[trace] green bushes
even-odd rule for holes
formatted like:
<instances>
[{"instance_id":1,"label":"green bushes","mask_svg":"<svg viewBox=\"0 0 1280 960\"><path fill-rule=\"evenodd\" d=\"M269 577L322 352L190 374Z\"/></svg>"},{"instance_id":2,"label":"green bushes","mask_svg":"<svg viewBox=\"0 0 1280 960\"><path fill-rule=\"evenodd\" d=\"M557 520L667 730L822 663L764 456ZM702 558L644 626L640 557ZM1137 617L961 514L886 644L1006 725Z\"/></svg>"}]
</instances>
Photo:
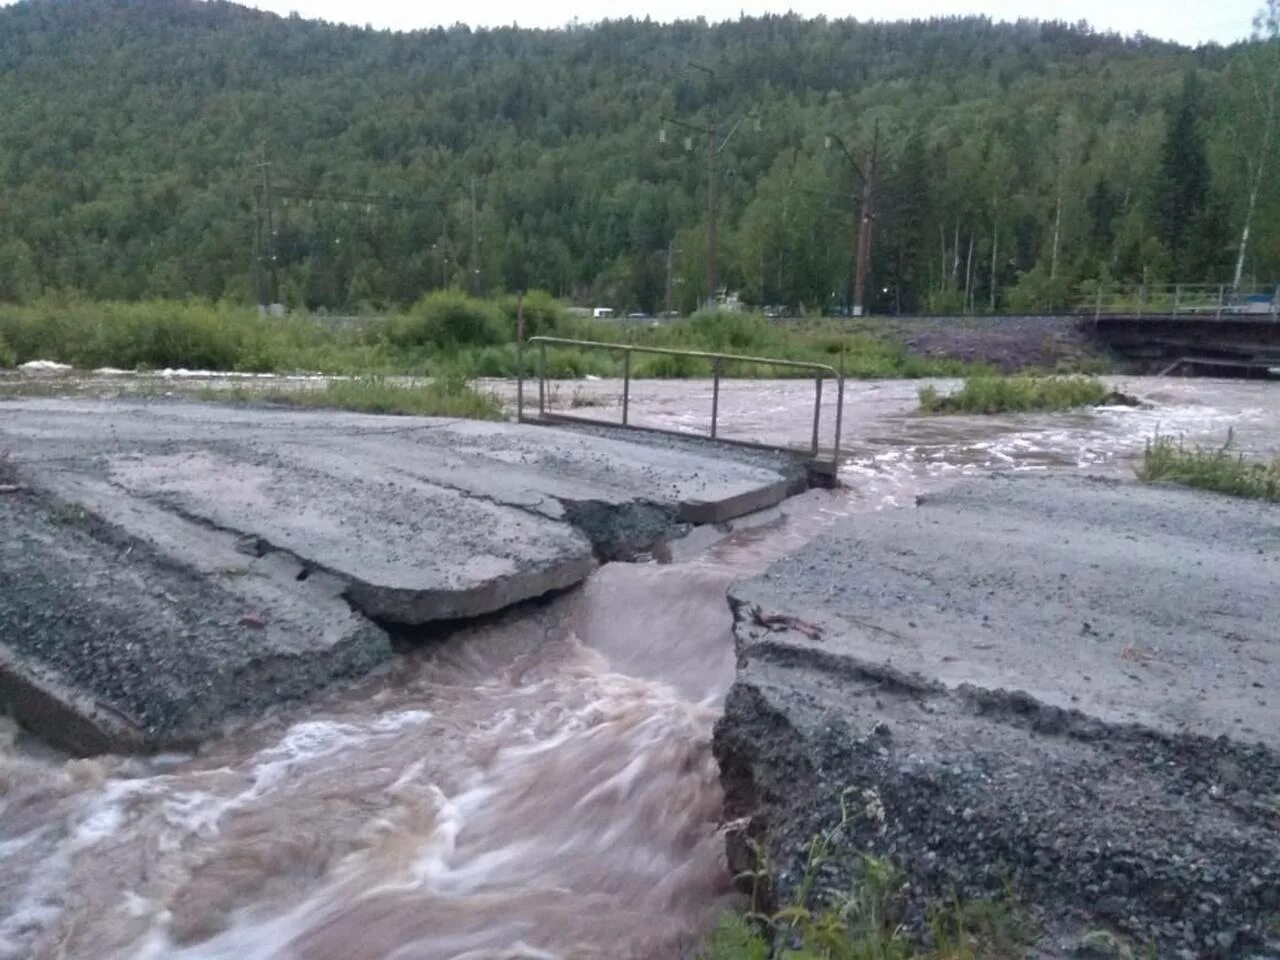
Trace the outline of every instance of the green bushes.
<instances>
[{"instance_id":1,"label":"green bushes","mask_svg":"<svg viewBox=\"0 0 1280 960\"><path fill-rule=\"evenodd\" d=\"M426 295L407 312L343 325L313 315L262 316L257 309L196 301L98 302L50 299L19 307L0 306L0 365L47 358L85 369L106 366L134 369L180 367L255 372L305 371L357 375L366 374L460 375L468 378L516 376L516 298L487 302L455 290ZM570 315L549 295L534 291L525 298L526 334L757 356L827 364L854 377L907 377L974 373L974 365L910 356L901 345L844 330L837 322L781 325L757 315L705 311L669 324L633 326ZM622 375L622 355L616 352L557 347L547 349L547 374L554 378ZM703 377L711 375L706 360L637 354L632 363L636 377ZM808 377L806 370L728 362L721 371L725 377ZM525 352L525 373L535 373L538 350Z\"/></svg>"},{"instance_id":2,"label":"green bushes","mask_svg":"<svg viewBox=\"0 0 1280 960\"><path fill-rule=\"evenodd\" d=\"M412 351L428 348L440 351L452 351L460 348L492 346L514 338L498 305L471 297L458 291L446 290L428 294L418 301L407 313L393 317L386 322L384 331L387 341L398 349Z\"/></svg>"},{"instance_id":3,"label":"green bushes","mask_svg":"<svg viewBox=\"0 0 1280 960\"><path fill-rule=\"evenodd\" d=\"M563 329L568 316L561 304L545 291L533 290L527 292L524 298L523 311L525 322L525 337L541 335L558 335ZM506 296L499 300L498 305L506 323L507 339L512 338L517 328L519 312L519 302L517 296Z\"/></svg>"},{"instance_id":4,"label":"green bushes","mask_svg":"<svg viewBox=\"0 0 1280 960\"><path fill-rule=\"evenodd\" d=\"M1182 441L1158 434L1147 442L1142 462L1135 471L1139 479L1147 483L1165 481L1196 488L1211 490L1235 496L1280 503L1280 457L1268 462L1246 460L1242 455L1234 455L1229 451L1235 436L1229 432L1226 443L1218 449L1207 450L1199 447L1187 449Z\"/></svg>"},{"instance_id":5,"label":"green bushes","mask_svg":"<svg viewBox=\"0 0 1280 960\"><path fill-rule=\"evenodd\" d=\"M1047 411L1063 410L1114 402L1132 402L1127 398L1113 392L1105 383L1090 377L1015 377L984 376L967 378L962 389L950 395L942 395L932 386L919 390L920 407L924 412L933 414L964 413L992 414L1006 412Z\"/></svg>"},{"instance_id":6,"label":"green bushes","mask_svg":"<svg viewBox=\"0 0 1280 960\"><path fill-rule=\"evenodd\" d=\"M262 317L255 309L193 301L151 301L134 303L49 300L22 307L0 307L0 334L16 364L37 359L55 360L83 368L110 366L131 369L178 367L259 372L304 369L348 369L373 362L373 351L361 345L356 334L336 334L308 317Z\"/></svg>"},{"instance_id":7,"label":"green bushes","mask_svg":"<svg viewBox=\"0 0 1280 960\"><path fill-rule=\"evenodd\" d=\"M680 355L653 355L637 354L633 360L633 376L640 379L660 379L705 378L711 376L711 367L708 361L699 358Z\"/></svg>"},{"instance_id":8,"label":"green bushes","mask_svg":"<svg viewBox=\"0 0 1280 960\"><path fill-rule=\"evenodd\" d=\"M759 314L730 313L703 310L668 327L674 347L677 343L695 345L699 349L715 352L746 354L756 354L779 340L779 329Z\"/></svg>"}]
</instances>

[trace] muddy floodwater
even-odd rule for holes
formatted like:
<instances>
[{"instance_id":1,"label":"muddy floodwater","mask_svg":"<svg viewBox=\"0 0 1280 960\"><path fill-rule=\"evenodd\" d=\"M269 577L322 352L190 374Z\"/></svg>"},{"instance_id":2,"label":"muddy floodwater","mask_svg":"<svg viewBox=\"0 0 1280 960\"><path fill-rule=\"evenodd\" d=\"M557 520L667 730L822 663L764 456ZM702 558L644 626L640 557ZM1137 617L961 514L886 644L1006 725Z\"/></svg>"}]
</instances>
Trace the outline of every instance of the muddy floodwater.
<instances>
[{"instance_id":1,"label":"muddy floodwater","mask_svg":"<svg viewBox=\"0 0 1280 960\"><path fill-rule=\"evenodd\" d=\"M1219 445L1231 430L1237 450L1261 456L1280 455L1280 383L1116 378L1116 384L1148 405L1069 414L927 418L914 415L916 382L854 382L848 386L842 439L844 491L811 492L714 543L674 549L668 562L605 565L575 591L468 628L440 642L409 644L394 666L317 702L230 732L192 756L66 759L10 727L0 727L0 958L295 958L307 960L684 956L734 901L723 857L720 790L710 733L734 670L726 587L811 540L836 518L863 511L908 507L918 493L991 470L1073 471L1123 476L1155 431ZM813 415L813 385L798 381L724 383L719 403L723 435L782 444L806 440ZM631 422L699 432L710 417L709 382L644 382L633 384ZM620 383L597 381L553 385L556 408L602 418L617 417ZM829 446L835 414L829 384L822 444Z\"/></svg>"}]
</instances>

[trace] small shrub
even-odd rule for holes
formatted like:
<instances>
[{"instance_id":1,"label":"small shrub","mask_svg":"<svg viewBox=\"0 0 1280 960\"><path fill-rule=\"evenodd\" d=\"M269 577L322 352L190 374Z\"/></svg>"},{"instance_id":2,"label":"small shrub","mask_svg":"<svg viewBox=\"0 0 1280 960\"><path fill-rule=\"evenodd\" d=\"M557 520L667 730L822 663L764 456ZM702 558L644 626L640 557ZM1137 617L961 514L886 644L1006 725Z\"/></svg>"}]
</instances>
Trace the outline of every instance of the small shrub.
<instances>
[{"instance_id":1,"label":"small shrub","mask_svg":"<svg viewBox=\"0 0 1280 960\"><path fill-rule=\"evenodd\" d=\"M902 924L903 877L889 861L863 854L851 890L816 908L812 903L816 881L844 838L847 828L859 814L850 800L855 791L850 787L841 794L839 822L810 840L805 868L789 902L770 914L759 912L759 888L769 873L759 855L756 869L738 877L752 880L751 912L744 918L727 915L695 956L700 960L764 960L773 956L789 960L1012 960L1026 955L1026 946L1037 932L1008 889L1002 899L961 902L958 898L933 906L928 919L932 944L926 947L909 939Z\"/></svg>"},{"instance_id":2,"label":"small shrub","mask_svg":"<svg viewBox=\"0 0 1280 960\"><path fill-rule=\"evenodd\" d=\"M529 290L524 297L523 310L526 337L542 335L555 335L563 329L567 315L562 305L547 292L539 290ZM513 339L518 325L518 298L514 296L502 297L498 304Z\"/></svg>"},{"instance_id":3,"label":"small shrub","mask_svg":"<svg viewBox=\"0 0 1280 960\"><path fill-rule=\"evenodd\" d=\"M710 377L712 372L709 362L700 358L681 355L670 355L666 354L646 355L640 354L633 359L632 376L638 379L673 379Z\"/></svg>"},{"instance_id":4,"label":"small shrub","mask_svg":"<svg viewBox=\"0 0 1280 960\"><path fill-rule=\"evenodd\" d=\"M483 378L506 378L515 377L518 372L517 354L514 344L505 344L501 346L486 347L478 351L460 355L457 359L458 363L465 367L469 376Z\"/></svg>"},{"instance_id":5,"label":"small shrub","mask_svg":"<svg viewBox=\"0 0 1280 960\"><path fill-rule=\"evenodd\" d=\"M1145 482L1171 482L1195 488L1211 490L1239 497L1280 503L1280 457L1268 462L1246 460L1243 455L1234 455L1229 451L1234 441L1234 433L1229 431L1227 440L1221 448L1207 450L1199 447L1187 449L1182 441L1158 434L1146 443L1143 459L1135 472L1139 479Z\"/></svg>"},{"instance_id":6,"label":"small shrub","mask_svg":"<svg viewBox=\"0 0 1280 960\"><path fill-rule=\"evenodd\" d=\"M501 401L493 394L480 393L464 380L456 377L438 379L424 384L400 384L378 377L330 380L323 389L257 391L242 388L231 391L205 391L201 399L278 403L291 406L341 409L366 413L498 420L502 414Z\"/></svg>"},{"instance_id":7,"label":"small shrub","mask_svg":"<svg viewBox=\"0 0 1280 960\"><path fill-rule=\"evenodd\" d=\"M600 407L609 406L612 401L609 397L596 394L587 393L580 388L575 388L569 402L570 409L578 409L592 407Z\"/></svg>"},{"instance_id":8,"label":"small shrub","mask_svg":"<svg viewBox=\"0 0 1280 960\"><path fill-rule=\"evenodd\" d=\"M738 353L752 353L762 350L775 339L774 329L762 315L703 310L694 314L674 330L678 334L682 334L701 348L713 352Z\"/></svg>"},{"instance_id":9,"label":"small shrub","mask_svg":"<svg viewBox=\"0 0 1280 960\"><path fill-rule=\"evenodd\" d=\"M514 332L508 330L501 311L491 302L480 300L458 291L447 290L430 293L420 299L408 313L391 318L386 327L386 335L391 344L401 349L427 347L448 351L460 348L490 346L514 339Z\"/></svg>"},{"instance_id":10,"label":"small shrub","mask_svg":"<svg viewBox=\"0 0 1280 960\"><path fill-rule=\"evenodd\" d=\"M919 390L920 409L931 414L964 413L990 414L1012 412L1065 410L1114 402L1133 402L1114 392L1103 382L1089 377L1017 377L984 376L967 378L961 390L944 396L931 386Z\"/></svg>"}]
</instances>

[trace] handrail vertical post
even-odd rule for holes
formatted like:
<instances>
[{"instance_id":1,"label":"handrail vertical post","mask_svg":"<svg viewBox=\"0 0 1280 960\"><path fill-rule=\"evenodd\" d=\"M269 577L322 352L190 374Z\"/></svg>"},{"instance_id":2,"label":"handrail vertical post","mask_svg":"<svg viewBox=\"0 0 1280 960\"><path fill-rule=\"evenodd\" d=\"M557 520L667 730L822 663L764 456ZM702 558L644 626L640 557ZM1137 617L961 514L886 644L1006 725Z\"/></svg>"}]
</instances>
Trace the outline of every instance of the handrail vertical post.
<instances>
[{"instance_id":1,"label":"handrail vertical post","mask_svg":"<svg viewBox=\"0 0 1280 960\"><path fill-rule=\"evenodd\" d=\"M546 409L546 343L540 343L539 368L539 413L540 417L545 417Z\"/></svg>"},{"instance_id":2,"label":"handrail vertical post","mask_svg":"<svg viewBox=\"0 0 1280 960\"><path fill-rule=\"evenodd\" d=\"M711 419L711 428L710 435L713 440L717 437L719 396L720 388L720 360L717 358L712 360L713 386L712 408Z\"/></svg>"},{"instance_id":3,"label":"handrail vertical post","mask_svg":"<svg viewBox=\"0 0 1280 960\"><path fill-rule=\"evenodd\" d=\"M815 377L815 404L811 450L812 448L812 456L816 457L819 450L819 438L823 376L821 372L818 372Z\"/></svg>"},{"instance_id":4,"label":"handrail vertical post","mask_svg":"<svg viewBox=\"0 0 1280 960\"><path fill-rule=\"evenodd\" d=\"M629 420L629 398L630 388L632 351L629 347L624 350L624 387L622 407L622 425L627 427Z\"/></svg>"},{"instance_id":5,"label":"handrail vertical post","mask_svg":"<svg viewBox=\"0 0 1280 960\"><path fill-rule=\"evenodd\" d=\"M517 367L518 371L517 378L517 422L523 421L524 379L523 354L523 346L521 342L517 341Z\"/></svg>"},{"instance_id":6,"label":"handrail vertical post","mask_svg":"<svg viewBox=\"0 0 1280 960\"><path fill-rule=\"evenodd\" d=\"M1095 323L1100 318L1103 305L1104 285L1101 281L1098 283L1095 310Z\"/></svg>"},{"instance_id":7,"label":"handrail vertical post","mask_svg":"<svg viewBox=\"0 0 1280 960\"><path fill-rule=\"evenodd\" d=\"M517 368L517 422L523 422L524 368L523 362L524 356L525 322L523 309L524 295L522 290L518 296L517 307L516 342Z\"/></svg>"},{"instance_id":8,"label":"handrail vertical post","mask_svg":"<svg viewBox=\"0 0 1280 960\"><path fill-rule=\"evenodd\" d=\"M1221 284L1219 286L1219 293L1215 315L1215 320L1220 320L1223 312L1225 295L1225 285Z\"/></svg>"},{"instance_id":9,"label":"handrail vertical post","mask_svg":"<svg viewBox=\"0 0 1280 960\"><path fill-rule=\"evenodd\" d=\"M1174 317L1178 317L1180 310L1182 285L1180 283L1175 285L1173 311Z\"/></svg>"},{"instance_id":10,"label":"handrail vertical post","mask_svg":"<svg viewBox=\"0 0 1280 960\"><path fill-rule=\"evenodd\" d=\"M837 403L832 461L834 473L838 476L840 450L841 444L842 422L845 380L842 372L837 381Z\"/></svg>"}]
</instances>

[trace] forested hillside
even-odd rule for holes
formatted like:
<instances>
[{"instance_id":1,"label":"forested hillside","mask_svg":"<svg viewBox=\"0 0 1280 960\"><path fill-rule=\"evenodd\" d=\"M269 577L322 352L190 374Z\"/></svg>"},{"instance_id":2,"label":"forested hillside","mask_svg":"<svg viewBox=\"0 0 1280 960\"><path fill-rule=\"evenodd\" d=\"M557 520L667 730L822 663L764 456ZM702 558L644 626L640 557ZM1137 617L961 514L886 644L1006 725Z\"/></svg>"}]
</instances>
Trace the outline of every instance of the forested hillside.
<instances>
[{"instance_id":1,"label":"forested hillside","mask_svg":"<svg viewBox=\"0 0 1280 960\"><path fill-rule=\"evenodd\" d=\"M847 298L857 181L834 133L863 164L878 123L880 151L869 303L877 311L1035 306L1066 302L1089 280L1231 282L1253 187L1258 186L1243 279L1280 280L1280 156L1274 112L1280 40L1194 50L1147 39L1124 39L1064 25L955 19L889 26L771 16L714 26L623 21L561 31L444 29L398 34L277 17L228 4L167 0L30 0L0 10L0 302L65 291L103 300L189 296L254 302L257 260L275 256L280 297L292 306L348 310L401 305L442 284L493 293L528 286L625 309L662 309L670 259L676 305L688 310L704 292L707 168L704 138L663 122L664 116L703 126L718 114L722 133L749 112L719 157L721 281L749 302L826 308ZM265 158L270 162L272 237L255 245ZM398 206L359 200L356 194L398 198Z\"/></svg>"}]
</instances>

